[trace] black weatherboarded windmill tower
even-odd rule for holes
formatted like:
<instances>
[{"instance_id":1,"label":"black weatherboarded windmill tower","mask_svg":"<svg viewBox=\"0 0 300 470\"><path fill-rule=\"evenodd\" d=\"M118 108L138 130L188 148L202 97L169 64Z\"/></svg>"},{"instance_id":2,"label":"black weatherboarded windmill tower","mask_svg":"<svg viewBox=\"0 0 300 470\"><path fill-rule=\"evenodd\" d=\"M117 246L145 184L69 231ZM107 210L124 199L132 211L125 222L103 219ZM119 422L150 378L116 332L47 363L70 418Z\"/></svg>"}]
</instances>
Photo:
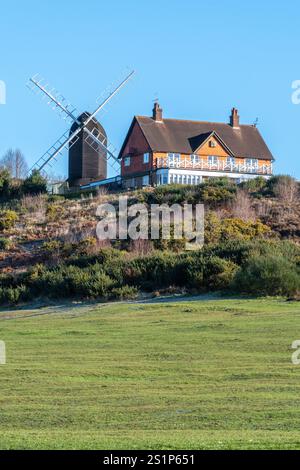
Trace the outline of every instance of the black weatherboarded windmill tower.
<instances>
[{"instance_id":1,"label":"black weatherboarded windmill tower","mask_svg":"<svg viewBox=\"0 0 300 470\"><path fill-rule=\"evenodd\" d=\"M48 100L48 104L64 118L72 123L71 130L64 133L47 151L35 164L30 171L37 170L41 172L47 166L51 166L63 153L67 147L69 150L69 176L68 181L70 186L79 186L98 181L103 180L107 178L107 163L111 166L113 170L119 173L120 167L120 163L118 159L115 155L115 150L108 140L104 129L96 119L96 117L111 100L132 77L134 74L133 70L125 79L110 91L92 114L85 112L78 117L77 116L76 108L66 101L64 97L55 90L50 87L43 79L38 79L34 77L29 80L29 88L39 93Z\"/></svg>"},{"instance_id":2,"label":"black weatherboarded windmill tower","mask_svg":"<svg viewBox=\"0 0 300 470\"><path fill-rule=\"evenodd\" d=\"M69 176L68 180L70 186L79 186L84 185L96 180L103 180L107 178L107 152L105 149L91 146L86 140L83 129L78 135L78 139L74 142L71 141L69 151ZM94 119L87 125L87 129L94 134L97 134L100 138L105 147L107 147L107 136L104 129L99 122ZM70 131L70 137L80 127L79 123L83 124L90 116L90 114L86 112L77 118L77 122L74 122Z\"/></svg>"}]
</instances>

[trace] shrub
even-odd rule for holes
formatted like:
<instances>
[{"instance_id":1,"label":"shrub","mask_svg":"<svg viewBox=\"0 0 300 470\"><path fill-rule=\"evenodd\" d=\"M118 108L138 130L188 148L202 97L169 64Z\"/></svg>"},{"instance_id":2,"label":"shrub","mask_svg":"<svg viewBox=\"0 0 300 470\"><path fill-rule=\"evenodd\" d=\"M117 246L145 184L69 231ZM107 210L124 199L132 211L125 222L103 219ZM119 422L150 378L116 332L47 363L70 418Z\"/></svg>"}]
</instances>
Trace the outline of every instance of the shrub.
<instances>
[{"instance_id":1,"label":"shrub","mask_svg":"<svg viewBox=\"0 0 300 470\"><path fill-rule=\"evenodd\" d=\"M236 184L227 178L212 178L199 185L184 185L174 184L156 187L153 192L146 193L144 196L145 200L149 203L164 204L162 203L173 204L178 204L189 203L194 204L202 202L209 203L217 203L232 200L236 194Z\"/></svg>"},{"instance_id":2,"label":"shrub","mask_svg":"<svg viewBox=\"0 0 300 470\"><path fill-rule=\"evenodd\" d=\"M57 240L50 240L48 241L43 243L41 248L45 251L51 253L56 251L60 249L61 247L61 242Z\"/></svg>"},{"instance_id":3,"label":"shrub","mask_svg":"<svg viewBox=\"0 0 300 470\"><path fill-rule=\"evenodd\" d=\"M1 169L0 172L0 197L5 199L6 198L9 196L10 196L12 180L9 171L6 169Z\"/></svg>"},{"instance_id":4,"label":"shrub","mask_svg":"<svg viewBox=\"0 0 300 470\"><path fill-rule=\"evenodd\" d=\"M4 251L9 249L11 245L11 240L10 240L6 238L0 237L0 250Z\"/></svg>"},{"instance_id":5,"label":"shrub","mask_svg":"<svg viewBox=\"0 0 300 470\"><path fill-rule=\"evenodd\" d=\"M2 231L14 227L16 220L17 222L18 217L16 212L11 210L0 210L0 230Z\"/></svg>"},{"instance_id":6,"label":"shrub","mask_svg":"<svg viewBox=\"0 0 300 470\"><path fill-rule=\"evenodd\" d=\"M153 192L147 192L144 196L145 200L150 204L177 204L181 204L188 201L192 193L193 195L193 199L196 192L196 188L188 185L171 184L169 185L164 185L156 187ZM139 199L141 200L141 196Z\"/></svg>"},{"instance_id":7,"label":"shrub","mask_svg":"<svg viewBox=\"0 0 300 470\"><path fill-rule=\"evenodd\" d=\"M235 184L226 178L216 178L209 180L200 186L200 200L206 203L218 203L228 201L234 199L236 194L237 189Z\"/></svg>"},{"instance_id":8,"label":"shrub","mask_svg":"<svg viewBox=\"0 0 300 470\"><path fill-rule=\"evenodd\" d=\"M238 269L237 265L231 261L219 258L215 256L207 259L204 265L203 278L204 276L204 283L207 290L223 290L228 288L231 284Z\"/></svg>"},{"instance_id":9,"label":"shrub","mask_svg":"<svg viewBox=\"0 0 300 470\"><path fill-rule=\"evenodd\" d=\"M16 304L21 301L25 301L29 299L30 296L29 291L27 287L23 285L19 285L21 286L13 287L0 287L0 303L5 304Z\"/></svg>"},{"instance_id":10,"label":"shrub","mask_svg":"<svg viewBox=\"0 0 300 470\"><path fill-rule=\"evenodd\" d=\"M272 255L266 256L257 256L249 259L241 269L236 274L233 284L235 290L244 293L263 295L293 295L300 291L300 275L295 264L285 258Z\"/></svg>"},{"instance_id":11,"label":"shrub","mask_svg":"<svg viewBox=\"0 0 300 470\"><path fill-rule=\"evenodd\" d=\"M28 273L27 282L31 289L38 294L42 293L51 297L58 298L80 297L91 298L104 297L108 295L110 290L115 284L113 280L107 275L99 265L95 265L88 268L82 269L75 266L66 266L64 265L50 269L46 269L43 265L37 265Z\"/></svg>"},{"instance_id":12,"label":"shrub","mask_svg":"<svg viewBox=\"0 0 300 470\"><path fill-rule=\"evenodd\" d=\"M295 264L300 261L300 246L290 241L266 240L262 239L260 240L230 240L214 245L205 245L202 250L204 257L212 256L216 256L230 260L239 266L245 264L251 257L266 256L272 255L286 258Z\"/></svg>"},{"instance_id":13,"label":"shrub","mask_svg":"<svg viewBox=\"0 0 300 470\"><path fill-rule=\"evenodd\" d=\"M214 243L214 244L230 240L251 240L268 236L272 234L271 228L258 221L247 221L237 218L227 218L221 219L213 212L209 212L206 217L205 222L205 239L206 243Z\"/></svg>"},{"instance_id":14,"label":"shrub","mask_svg":"<svg viewBox=\"0 0 300 470\"><path fill-rule=\"evenodd\" d=\"M59 205L54 204L50 204L47 208L46 213L47 220L50 222L57 222L63 217L64 213L65 212L63 207Z\"/></svg>"},{"instance_id":15,"label":"shrub","mask_svg":"<svg viewBox=\"0 0 300 470\"><path fill-rule=\"evenodd\" d=\"M21 189L24 195L25 194L30 194L35 195L48 192L47 191L47 183L46 179L42 176L38 170L33 170L31 175L23 181L23 183Z\"/></svg>"},{"instance_id":16,"label":"shrub","mask_svg":"<svg viewBox=\"0 0 300 470\"><path fill-rule=\"evenodd\" d=\"M271 229L259 221L252 222L250 221L244 221L238 218L227 218L222 220L221 235L221 241L232 239L249 240L256 238L261 238L267 235L271 235Z\"/></svg>"},{"instance_id":17,"label":"shrub","mask_svg":"<svg viewBox=\"0 0 300 470\"><path fill-rule=\"evenodd\" d=\"M128 300L132 300L137 298L138 296L138 290L136 287L132 286L125 285L125 286L114 288L112 290L109 297L112 299Z\"/></svg>"},{"instance_id":18,"label":"shrub","mask_svg":"<svg viewBox=\"0 0 300 470\"><path fill-rule=\"evenodd\" d=\"M190 252L192 253L182 255L182 262L181 260L182 268L182 279L184 279L184 282L181 282L181 285L185 285L191 288L196 288L194 289L200 290L204 288L204 273L203 275L204 267L204 258L202 252L198 251L199 252Z\"/></svg>"},{"instance_id":19,"label":"shrub","mask_svg":"<svg viewBox=\"0 0 300 470\"><path fill-rule=\"evenodd\" d=\"M265 191L267 187L267 180L266 179L260 176L253 179L248 180L239 184L240 187L248 191L255 196L262 195Z\"/></svg>"},{"instance_id":20,"label":"shrub","mask_svg":"<svg viewBox=\"0 0 300 470\"><path fill-rule=\"evenodd\" d=\"M184 281L182 274L182 270L181 257L171 253L166 252L162 253L157 252L152 255L140 258L137 258L129 262L124 265L124 281L130 285L136 285L145 290L150 290L158 289L162 287L167 287L171 285L181 285Z\"/></svg>"},{"instance_id":21,"label":"shrub","mask_svg":"<svg viewBox=\"0 0 300 470\"><path fill-rule=\"evenodd\" d=\"M22 212L27 213L37 214L38 217L44 216L46 203L46 199L45 195L39 194L37 195L24 195L21 200L20 203L21 208Z\"/></svg>"}]
</instances>

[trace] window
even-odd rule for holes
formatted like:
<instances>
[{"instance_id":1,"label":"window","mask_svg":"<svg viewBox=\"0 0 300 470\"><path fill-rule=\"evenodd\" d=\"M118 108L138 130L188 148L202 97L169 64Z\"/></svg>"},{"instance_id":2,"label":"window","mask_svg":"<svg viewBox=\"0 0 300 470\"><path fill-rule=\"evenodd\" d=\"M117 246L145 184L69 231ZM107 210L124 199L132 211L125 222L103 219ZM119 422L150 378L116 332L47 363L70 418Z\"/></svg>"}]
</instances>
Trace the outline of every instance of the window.
<instances>
[{"instance_id":1,"label":"window","mask_svg":"<svg viewBox=\"0 0 300 470\"><path fill-rule=\"evenodd\" d=\"M129 157L125 157L124 161L124 165L125 167L129 167L131 163L131 158Z\"/></svg>"},{"instance_id":2,"label":"window","mask_svg":"<svg viewBox=\"0 0 300 470\"><path fill-rule=\"evenodd\" d=\"M192 156L191 154L191 160L193 164L198 164L200 161L200 156L198 155L193 154Z\"/></svg>"},{"instance_id":3,"label":"window","mask_svg":"<svg viewBox=\"0 0 300 470\"><path fill-rule=\"evenodd\" d=\"M181 154L175 153L169 153L168 156L170 163L171 164L175 164L180 163L181 158Z\"/></svg>"},{"instance_id":4,"label":"window","mask_svg":"<svg viewBox=\"0 0 300 470\"><path fill-rule=\"evenodd\" d=\"M145 175L144 177L143 175L142 184L144 186L149 186L149 175Z\"/></svg>"},{"instance_id":5,"label":"window","mask_svg":"<svg viewBox=\"0 0 300 470\"><path fill-rule=\"evenodd\" d=\"M143 163L145 164L149 163L150 159L150 154L148 153L144 153L143 158Z\"/></svg>"},{"instance_id":6,"label":"window","mask_svg":"<svg viewBox=\"0 0 300 470\"><path fill-rule=\"evenodd\" d=\"M216 156L209 156L208 159L208 163L213 166L213 165L217 165L218 163L218 157Z\"/></svg>"},{"instance_id":7,"label":"window","mask_svg":"<svg viewBox=\"0 0 300 470\"><path fill-rule=\"evenodd\" d=\"M227 157L227 164L230 165L235 165L235 158L233 157Z\"/></svg>"},{"instance_id":8,"label":"window","mask_svg":"<svg viewBox=\"0 0 300 470\"><path fill-rule=\"evenodd\" d=\"M211 140L209 143L209 145L212 149L213 148L217 147L217 145L215 141Z\"/></svg>"},{"instance_id":9,"label":"window","mask_svg":"<svg viewBox=\"0 0 300 470\"><path fill-rule=\"evenodd\" d=\"M258 167L258 159L251 158L247 158L249 159L246 159L246 164L250 166L257 167Z\"/></svg>"}]
</instances>

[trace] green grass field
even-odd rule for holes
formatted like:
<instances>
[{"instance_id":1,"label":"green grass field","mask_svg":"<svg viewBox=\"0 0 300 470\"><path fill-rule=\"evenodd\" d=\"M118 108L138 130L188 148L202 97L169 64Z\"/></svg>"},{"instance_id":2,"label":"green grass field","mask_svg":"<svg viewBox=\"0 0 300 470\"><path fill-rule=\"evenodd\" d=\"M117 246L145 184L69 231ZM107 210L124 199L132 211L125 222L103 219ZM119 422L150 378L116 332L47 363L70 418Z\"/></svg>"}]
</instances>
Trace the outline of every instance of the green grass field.
<instances>
[{"instance_id":1,"label":"green grass field","mask_svg":"<svg viewBox=\"0 0 300 470\"><path fill-rule=\"evenodd\" d=\"M66 309L39 310L0 313L0 339L6 342L8 364L0 366L0 449L237 449L244 448L275 449L300 448L300 367L291 364L291 343L300 337L300 304L276 300L223 300L213 299L191 302L148 304L123 304L88 306Z\"/></svg>"}]
</instances>

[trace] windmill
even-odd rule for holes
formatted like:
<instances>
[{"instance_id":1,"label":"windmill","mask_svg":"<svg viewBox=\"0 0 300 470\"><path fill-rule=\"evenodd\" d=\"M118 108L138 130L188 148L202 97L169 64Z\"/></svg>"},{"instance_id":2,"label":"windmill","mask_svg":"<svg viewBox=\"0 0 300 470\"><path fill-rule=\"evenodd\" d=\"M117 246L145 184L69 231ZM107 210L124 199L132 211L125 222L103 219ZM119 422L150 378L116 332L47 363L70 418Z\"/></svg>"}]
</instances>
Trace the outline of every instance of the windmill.
<instances>
[{"instance_id":1,"label":"windmill","mask_svg":"<svg viewBox=\"0 0 300 470\"><path fill-rule=\"evenodd\" d=\"M111 88L93 113L82 113L79 117L75 107L70 104L61 94L51 87L42 79L37 76L30 78L28 85L30 89L47 99L47 104L60 114L61 117L72 124L71 131L66 131L35 163L30 170L30 174L34 169L44 173L45 168L52 165L63 153L67 147L70 151L72 147L76 145L80 139L90 147L92 151L97 152L98 162L102 170L102 177L106 178L106 169L104 170L104 165L109 164L115 171L119 170L120 163L118 159L115 155L116 152L114 147L108 140L104 130L96 119L96 117L112 99L127 83L131 79L135 72L131 71L117 86Z\"/></svg>"}]
</instances>

